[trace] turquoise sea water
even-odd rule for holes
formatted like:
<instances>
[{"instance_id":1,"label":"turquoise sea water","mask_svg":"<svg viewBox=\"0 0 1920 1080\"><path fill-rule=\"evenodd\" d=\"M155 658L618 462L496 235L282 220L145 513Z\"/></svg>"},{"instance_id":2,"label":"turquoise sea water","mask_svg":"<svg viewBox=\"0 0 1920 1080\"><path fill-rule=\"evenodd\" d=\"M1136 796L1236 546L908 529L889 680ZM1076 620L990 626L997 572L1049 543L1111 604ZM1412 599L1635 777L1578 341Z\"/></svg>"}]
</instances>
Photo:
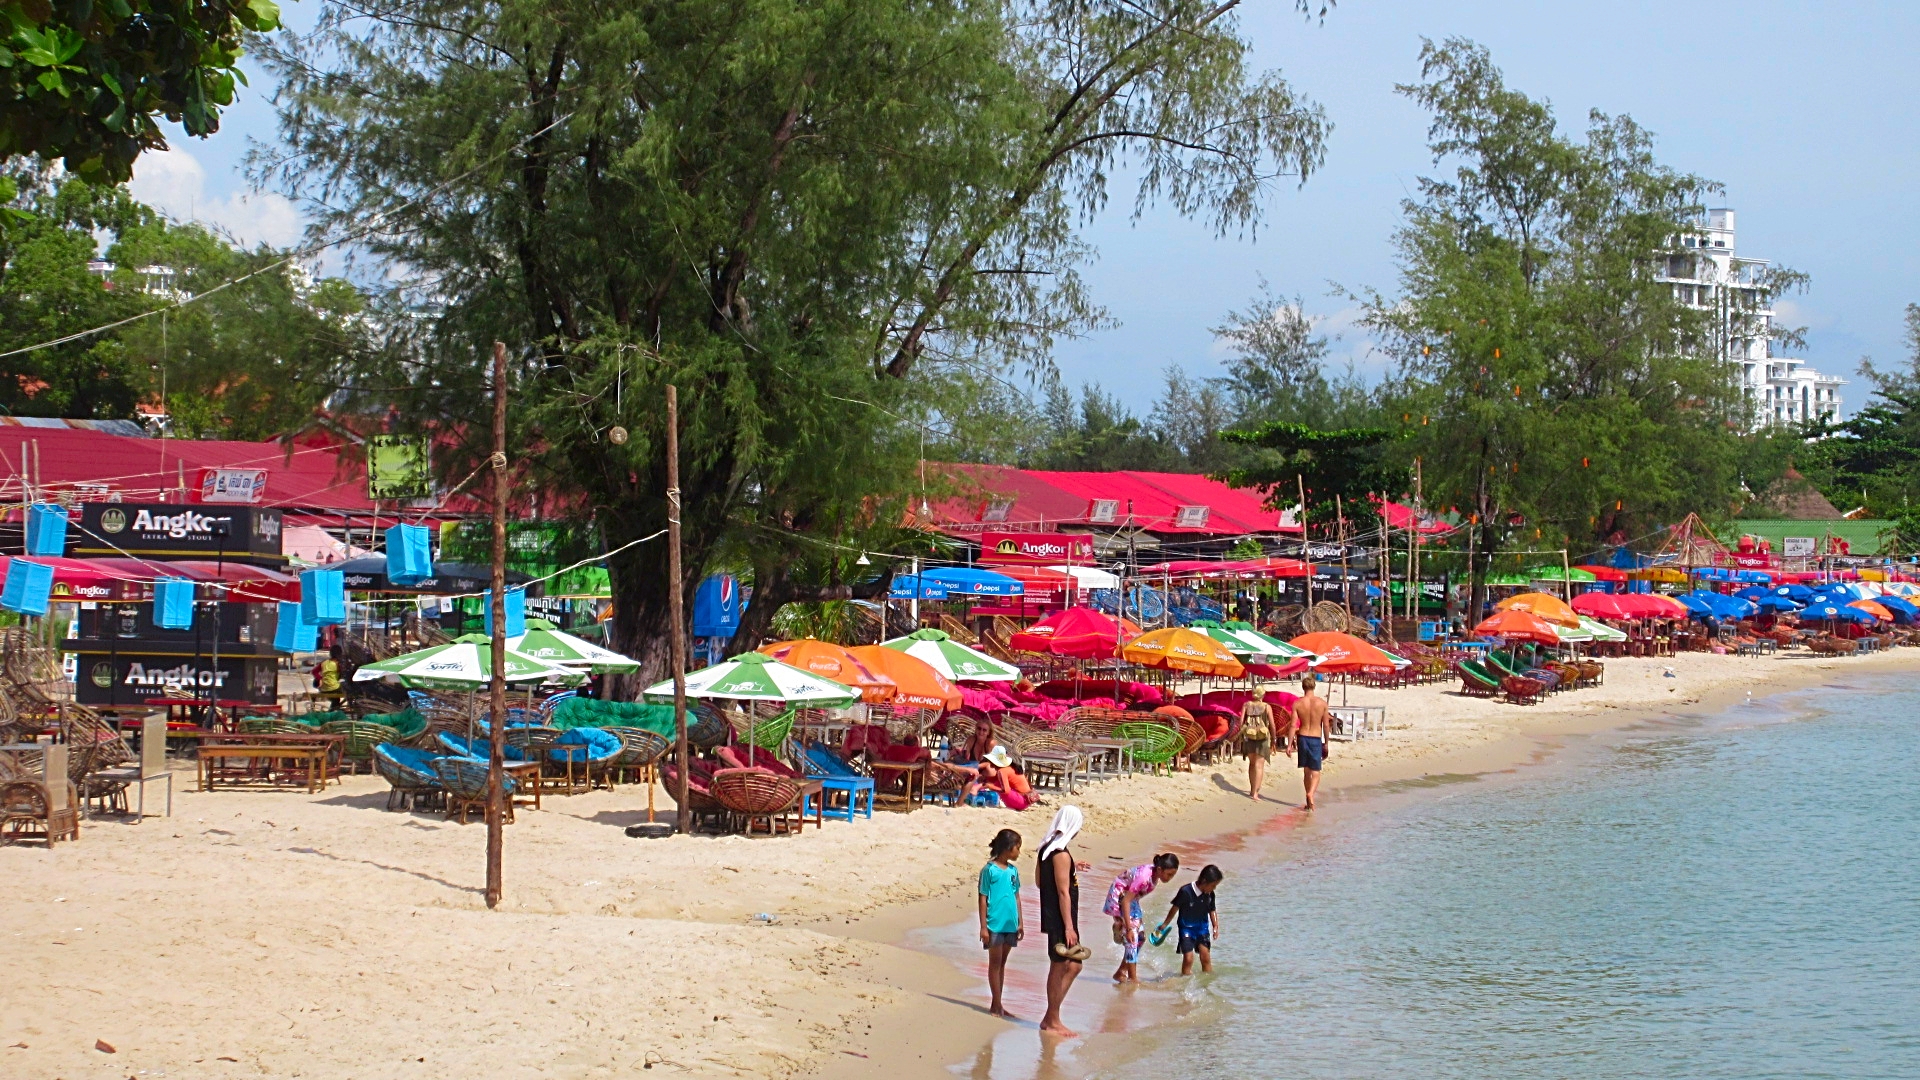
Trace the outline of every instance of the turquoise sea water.
<instances>
[{"instance_id":1,"label":"turquoise sea water","mask_svg":"<svg viewBox=\"0 0 1920 1080\"><path fill-rule=\"evenodd\" d=\"M1117 990L1104 980L1110 958L1097 955L1074 994L1092 1030L1132 1033L1032 1062L1037 1036L1011 1032L960 1075L1372 1078L1851 1078L1920 1077L1920 693L1862 681L1700 717L1681 716L1564 750L1545 766L1378 795L1365 812L1335 804L1322 817L1238 851L1219 895L1224 932L1211 979L1177 979L1171 949L1154 950L1138 990Z\"/></svg>"}]
</instances>

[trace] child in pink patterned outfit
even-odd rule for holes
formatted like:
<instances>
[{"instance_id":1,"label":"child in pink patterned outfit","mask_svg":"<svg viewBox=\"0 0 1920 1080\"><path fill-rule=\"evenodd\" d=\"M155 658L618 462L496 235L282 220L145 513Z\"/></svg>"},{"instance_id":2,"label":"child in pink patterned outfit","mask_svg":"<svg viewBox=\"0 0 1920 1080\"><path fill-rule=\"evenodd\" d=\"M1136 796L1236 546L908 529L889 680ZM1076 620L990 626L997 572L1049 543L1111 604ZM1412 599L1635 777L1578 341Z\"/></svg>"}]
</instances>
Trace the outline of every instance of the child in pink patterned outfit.
<instances>
[{"instance_id":1,"label":"child in pink patterned outfit","mask_svg":"<svg viewBox=\"0 0 1920 1080\"><path fill-rule=\"evenodd\" d=\"M1179 858L1171 853L1163 853L1155 856L1152 862L1135 867L1119 875L1111 886L1102 911L1114 919L1114 941L1124 947L1122 960L1113 977L1117 983L1138 982L1137 965L1140 949L1145 940L1144 917L1140 900L1162 882L1171 880L1179 869Z\"/></svg>"}]
</instances>

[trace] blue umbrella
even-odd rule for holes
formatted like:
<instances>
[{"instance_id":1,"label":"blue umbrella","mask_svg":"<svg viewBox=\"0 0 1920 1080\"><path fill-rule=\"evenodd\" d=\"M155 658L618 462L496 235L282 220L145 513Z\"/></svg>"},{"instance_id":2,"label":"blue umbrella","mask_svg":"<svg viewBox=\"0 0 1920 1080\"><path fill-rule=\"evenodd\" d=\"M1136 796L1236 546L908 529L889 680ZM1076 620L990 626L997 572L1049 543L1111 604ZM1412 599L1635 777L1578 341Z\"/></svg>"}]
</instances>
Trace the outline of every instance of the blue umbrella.
<instances>
[{"instance_id":1,"label":"blue umbrella","mask_svg":"<svg viewBox=\"0 0 1920 1080\"><path fill-rule=\"evenodd\" d=\"M1748 600L1704 590L1698 590L1675 597L1697 616L1708 616L1721 619L1738 619L1748 617L1755 613L1756 607Z\"/></svg>"},{"instance_id":2,"label":"blue umbrella","mask_svg":"<svg viewBox=\"0 0 1920 1080\"><path fill-rule=\"evenodd\" d=\"M1813 590L1803 585L1795 584L1787 584L1774 587L1773 592L1795 602L1804 604L1812 599L1815 594Z\"/></svg>"},{"instance_id":3,"label":"blue umbrella","mask_svg":"<svg viewBox=\"0 0 1920 1080\"><path fill-rule=\"evenodd\" d=\"M1801 606L1783 596L1774 595L1770 593L1766 593L1750 600L1761 614L1772 614L1791 613L1799 611Z\"/></svg>"},{"instance_id":4,"label":"blue umbrella","mask_svg":"<svg viewBox=\"0 0 1920 1080\"><path fill-rule=\"evenodd\" d=\"M1810 604L1799 613L1800 619L1823 619L1838 620L1859 623L1872 623L1877 621L1876 617L1866 611L1827 600Z\"/></svg>"},{"instance_id":5,"label":"blue umbrella","mask_svg":"<svg viewBox=\"0 0 1920 1080\"><path fill-rule=\"evenodd\" d=\"M1836 583L1821 587L1831 597L1842 602L1870 598L1870 594L1863 588L1856 584L1847 584Z\"/></svg>"},{"instance_id":6,"label":"blue umbrella","mask_svg":"<svg viewBox=\"0 0 1920 1080\"><path fill-rule=\"evenodd\" d=\"M1010 576L978 568L960 567L940 567L922 570L920 576L923 583L938 583L950 594L1017 596L1025 594L1022 581Z\"/></svg>"},{"instance_id":7,"label":"blue umbrella","mask_svg":"<svg viewBox=\"0 0 1920 1080\"><path fill-rule=\"evenodd\" d=\"M1883 595L1873 598L1895 615L1897 621L1908 624L1920 619L1920 607L1903 598L1891 595Z\"/></svg>"}]
</instances>

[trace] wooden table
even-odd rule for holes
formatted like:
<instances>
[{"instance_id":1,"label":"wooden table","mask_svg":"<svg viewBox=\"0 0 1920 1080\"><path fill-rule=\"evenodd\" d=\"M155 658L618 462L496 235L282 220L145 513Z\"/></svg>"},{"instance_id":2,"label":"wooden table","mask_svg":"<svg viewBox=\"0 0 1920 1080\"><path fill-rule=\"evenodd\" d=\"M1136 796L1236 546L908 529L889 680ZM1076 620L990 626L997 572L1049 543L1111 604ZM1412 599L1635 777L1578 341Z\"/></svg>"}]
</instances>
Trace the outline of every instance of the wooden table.
<instances>
[{"instance_id":1,"label":"wooden table","mask_svg":"<svg viewBox=\"0 0 1920 1080\"><path fill-rule=\"evenodd\" d=\"M503 774L516 780L516 791L532 793L531 807L538 812L541 808L541 763L537 761L502 761Z\"/></svg>"},{"instance_id":2,"label":"wooden table","mask_svg":"<svg viewBox=\"0 0 1920 1080\"><path fill-rule=\"evenodd\" d=\"M213 791L218 774L218 762L234 760L300 761L305 763L304 774L308 793L314 793L325 786L327 763L332 748L323 743L309 741L304 744L277 743L241 744L223 743L201 746L198 753L199 791ZM265 783L271 786L284 786L274 781L270 766Z\"/></svg>"},{"instance_id":3,"label":"wooden table","mask_svg":"<svg viewBox=\"0 0 1920 1080\"><path fill-rule=\"evenodd\" d=\"M343 780L341 765L344 753L346 735L316 731L309 733L263 733L215 732L197 728L191 736L199 739L203 748L210 745L252 745L256 746L289 745L297 746L322 745L328 750L328 758L324 764L334 771L330 778L324 771L321 779L322 787L330 779L337 783Z\"/></svg>"},{"instance_id":4,"label":"wooden table","mask_svg":"<svg viewBox=\"0 0 1920 1080\"><path fill-rule=\"evenodd\" d=\"M875 775L876 787L883 786L878 783L882 773L899 773L903 780L903 795L885 794L877 797L888 801L905 798L905 812L912 812L925 795L925 778L930 764L924 761L903 762L873 761L870 766ZM919 780L920 794L916 797L914 790L916 776Z\"/></svg>"}]
</instances>

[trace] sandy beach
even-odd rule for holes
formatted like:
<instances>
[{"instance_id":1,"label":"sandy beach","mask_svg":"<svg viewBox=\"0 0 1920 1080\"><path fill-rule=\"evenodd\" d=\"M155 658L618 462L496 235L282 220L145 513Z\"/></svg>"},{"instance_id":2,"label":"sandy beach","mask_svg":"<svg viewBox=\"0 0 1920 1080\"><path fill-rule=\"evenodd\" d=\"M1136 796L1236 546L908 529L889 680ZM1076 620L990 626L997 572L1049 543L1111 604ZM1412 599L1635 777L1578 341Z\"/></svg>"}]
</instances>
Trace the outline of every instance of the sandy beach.
<instances>
[{"instance_id":1,"label":"sandy beach","mask_svg":"<svg viewBox=\"0 0 1920 1080\"><path fill-rule=\"evenodd\" d=\"M252 1076L340 1078L465 1075L592 1077L653 1069L707 1076L936 1076L1007 1028L982 1012L983 988L954 966L897 945L909 930L970 917L970 884L992 832L1010 825L1037 839L1050 812L924 808L777 838L628 839L621 827L645 819L645 787L548 800L507 829L506 897L501 912L486 912L481 897L484 828L384 810L385 781L357 776L320 794L189 792L191 773L183 773L172 819L87 821L78 844L0 847L0 898L8 1006L0 1012L0 1076ZM1324 785L1331 796L1422 774L1498 770L1550 751L1557 736L1625 725L1657 712L1757 696L1863 672L1916 668L1920 655L1898 651L1858 658L1685 656L1608 662L1606 684L1526 707L1458 696L1451 683L1393 691L1351 690L1350 702L1388 706L1386 736L1336 747ZM1298 771L1276 767L1264 802L1247 800L1239 761L1171 776L1103 781L1074 798L1088 816L1081 846L1093 861L1137 859L1159 846L1253 829L1298 809ZM1098 993L1099 956L1076 993ZM1014 965L1040 966L1039 953L1021 949Z\"/></svg>"}]
</instances>

